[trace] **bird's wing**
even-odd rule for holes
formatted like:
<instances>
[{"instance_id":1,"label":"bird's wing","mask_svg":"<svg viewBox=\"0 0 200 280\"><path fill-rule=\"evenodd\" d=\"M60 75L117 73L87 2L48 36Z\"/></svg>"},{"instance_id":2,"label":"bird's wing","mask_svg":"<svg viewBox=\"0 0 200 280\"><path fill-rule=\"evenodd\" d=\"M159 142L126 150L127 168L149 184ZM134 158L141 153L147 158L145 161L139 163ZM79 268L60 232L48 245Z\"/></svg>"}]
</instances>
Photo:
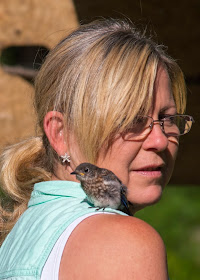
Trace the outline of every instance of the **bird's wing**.
<instances>
[{"instance_id":1,"label":"bird's wing","mask_svg":"<svg viewBox=\"0 0 200 280\"><path fill-rule=\"evenodd\" d=\"M105 183L105 181L110 182L115 181L113 182L118 182L120 186L121 198L121 203L125 208L128 215L132 215L131 214L129 210L129 203L127 199L127 188L115 174L111 171L107 169L103 169L102 167L101 172L101 174Z\"/></svg>"}]
</instances>

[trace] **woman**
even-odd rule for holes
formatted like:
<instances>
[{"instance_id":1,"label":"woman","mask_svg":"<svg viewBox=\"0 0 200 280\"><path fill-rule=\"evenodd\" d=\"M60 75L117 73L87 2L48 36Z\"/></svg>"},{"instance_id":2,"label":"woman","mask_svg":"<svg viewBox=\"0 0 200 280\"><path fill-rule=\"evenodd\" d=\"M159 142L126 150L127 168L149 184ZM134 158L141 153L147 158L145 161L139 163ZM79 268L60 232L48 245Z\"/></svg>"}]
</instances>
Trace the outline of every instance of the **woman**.
<instances>
[{"instance_id":1,"label":"woman","mask_svg":"<svg viewBox=\"0 0 200 280\"><path fill-rule=\"evenodd\" d=\"M2 208L1 221L2 240L7 236L0 250L0 279L55 279L168 279L165 248L161 237L151 226L136 218L130 217L118 210L107 208L103 212L90 208L80 184L72 173L81 162L89 162L113 171L128 189L127 197L131 204L132 214L148 205L155 203L161 198L163 189L168 182L172 173L178 149L179 137L190 130L193 120L190 116L182 115L185 109L186 101L185 85L182 73L176 62L166 55L163 49L151 40L138 32L131 24L125 21L111 19L91 23L80 27L61 42L49 53L37 77L35 84L35 105L42 136L32 138L8 148L2 156L2 188L10 199L13 210Z\"/></svg>"}]
</instances>

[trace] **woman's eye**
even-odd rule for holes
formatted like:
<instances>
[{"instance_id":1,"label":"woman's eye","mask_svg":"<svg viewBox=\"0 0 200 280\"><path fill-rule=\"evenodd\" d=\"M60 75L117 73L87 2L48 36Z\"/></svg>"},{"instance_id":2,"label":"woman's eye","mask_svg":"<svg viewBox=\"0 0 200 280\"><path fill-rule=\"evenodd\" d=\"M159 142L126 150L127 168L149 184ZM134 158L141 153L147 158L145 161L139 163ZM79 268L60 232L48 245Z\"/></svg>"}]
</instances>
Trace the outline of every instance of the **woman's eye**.
<instances>
[{"instance_id":1,"label":"woman's eye","mask_svg":"<svg viewBox=\"0 0 200 280\"><path fill-rule=\"evenodd\" d=\"M166 118L172 115L166 114L160 114L159 116L159 120L165 119Z\"/></svg>"},{"instance_id":2,"label":"woman's eye","mask_svg":"<svg viewBox=\"0 0 200 280\"><path fill-rule=\"evenodd\" d=\"M169 118L170 120L170 117L173 117L177 114L160 114L159 116L159 120L166 119L164 118Z\"/></svg>"}]
</instances>

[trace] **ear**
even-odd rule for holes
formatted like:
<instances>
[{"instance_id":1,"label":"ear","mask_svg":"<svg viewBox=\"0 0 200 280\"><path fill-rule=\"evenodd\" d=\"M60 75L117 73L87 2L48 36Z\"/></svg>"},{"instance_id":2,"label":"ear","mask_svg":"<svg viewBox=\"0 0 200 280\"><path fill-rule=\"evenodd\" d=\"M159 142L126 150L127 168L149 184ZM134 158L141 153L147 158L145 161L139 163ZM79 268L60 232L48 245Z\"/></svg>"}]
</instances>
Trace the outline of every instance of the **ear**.
<instances>
[{"instance_id":1,"label":"ear","mask_svg":"<svg viewBox=\"0 0 200 280\"><path fill-rule=\"evenodd\" d=\"M67 148L64 122L64 118L62 113L55 111L50 111L45 115L43 126L44 124L44 130L51 146L56 151L59 156L63 155L67 152Z\"/></svg>"}]
</instances>

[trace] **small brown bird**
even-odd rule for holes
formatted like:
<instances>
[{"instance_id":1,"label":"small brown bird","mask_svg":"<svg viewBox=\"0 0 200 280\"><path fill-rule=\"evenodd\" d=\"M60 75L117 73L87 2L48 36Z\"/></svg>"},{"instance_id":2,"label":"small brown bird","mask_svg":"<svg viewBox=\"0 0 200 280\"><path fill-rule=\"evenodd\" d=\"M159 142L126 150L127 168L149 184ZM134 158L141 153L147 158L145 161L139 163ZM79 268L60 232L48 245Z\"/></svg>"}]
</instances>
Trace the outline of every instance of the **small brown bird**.
<instances>
[{"instance_id":1,"label":"small brown bird","mask_svg":"<svg viewBox=\"0 0 200 280\"><path fill-rule=\"evenodd\" d=\"M93 205L99 209L109 207L115 209L119 209L123 210L129 215L131 215L129 209L129 204L126 197L127 193L127 188L113 172L107 169L96 167L98 166L88 163L81 163L75 170L72 174L76 175L76 177L81 183L81 185L89 200Z\"/></svg>"}]
</instances>

